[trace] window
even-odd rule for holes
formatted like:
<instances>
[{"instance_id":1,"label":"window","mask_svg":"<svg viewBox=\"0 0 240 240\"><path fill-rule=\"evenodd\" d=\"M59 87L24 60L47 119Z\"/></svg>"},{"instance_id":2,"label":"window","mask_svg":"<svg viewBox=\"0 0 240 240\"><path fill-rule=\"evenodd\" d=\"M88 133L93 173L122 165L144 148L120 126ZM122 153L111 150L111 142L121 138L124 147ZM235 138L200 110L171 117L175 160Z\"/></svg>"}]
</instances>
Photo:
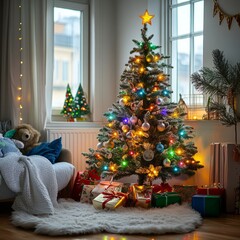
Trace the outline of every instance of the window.
<instances>
[{"instance_id":1,"label":"window","mask_svg":"<svg viewBox=\"0 0 240 240\"><path fill-rule=\"evenodd\" d=\"M52 84L47 85L51 88L51 99L49 99L49 104L50 102L52 107L51 116L51 120L54 121L63 120L63 117L60 113L64 104L67 85L69 84L73 96L75 96L80 83L82 84L86 97L88 94L88 82L89 84L88 74L88 9L87 0L77 1L54 0L51 13L49 17L52 27L52 31L48 30L48 39L53 42L49 44L52 54L51 58L53 63L53 68L49 68L49 79L53 79Z\"/></svg>"},{"instance_id":2,"label":"window","mask_svg":"<svg viewBox=\"0 0 240 240\"><path fill-rule=\"evenodd\" d=\"M193 72L200 70L203 65L203 26L204 0L172 0L168 6L169 10L169 49L173 68L171 74L172 83L171 83L173 91L172 98L173 102L178 102L180 93L181 94L188 107L188 119L202 119L202 117L205 112L206 100L204 96L193 87L190 77Z\"/></svg>"},{"instance_id":3,"label":"window","mask_svg":"<svg viewBox=\"0 0 240 240\"><path fill-rule=\"evenodd\" d=\"M67 61L63 61L62 68L62 75L63 79L61 80L65 83L68 83L69 81L69 73L68 75L69 71L69 62ZM78 71L77 77L78 76L80 76ZM54 88L53 90L55 90Z\"/></svg>"}]
</instances>

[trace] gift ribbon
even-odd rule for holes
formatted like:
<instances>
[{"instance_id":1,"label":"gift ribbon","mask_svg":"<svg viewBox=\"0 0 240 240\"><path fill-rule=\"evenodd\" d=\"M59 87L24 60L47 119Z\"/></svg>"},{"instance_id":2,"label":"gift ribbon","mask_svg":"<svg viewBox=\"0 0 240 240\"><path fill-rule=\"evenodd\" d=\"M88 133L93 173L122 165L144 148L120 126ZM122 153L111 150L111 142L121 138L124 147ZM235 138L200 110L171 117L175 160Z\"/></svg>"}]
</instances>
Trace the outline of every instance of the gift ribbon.
<instances>
[{"instance_id":1,"label":"gift ribbon","mask_svg":"<svg viewBox=\"0 0 240 240\"><path fill-rule=\"evenodd\" d=\"M177 194L173 194L169 195L166 191L166 193L160 193L161 196L165 197L166 203L166 207L168 204L168 197L171 196L180 196Z\"/></svg>"},{"instance_id":2,"label":"gift ribbon","mask_svg":"<svg viewBox=\"0 0 240 240\"><path fill-rule=\"evenodd\" d=\"M111 187L118 187L121 185L119 183L113 182L112 183L112 179L111 181L107 181L103 182L105 181L100 182L100 185L106 185L108 186L104 189L106 190Z\"/></svg>"},{"instance_id":3,"label":"gift ribbon","mask_svg":"<svg viewBox=\"0 0 240 240\"><path fill-rule=\"evenodd\" d=\"M109 192L103 192L101 193L105 196L102 197L107 199L102 203L102 208L104 209L107 203L108 202L115 198L119 198L120 199L124 197L125 198L126 198L126 194L125 194L121 192L116 192L113 191Z\"/></svg>"}]
</instances>

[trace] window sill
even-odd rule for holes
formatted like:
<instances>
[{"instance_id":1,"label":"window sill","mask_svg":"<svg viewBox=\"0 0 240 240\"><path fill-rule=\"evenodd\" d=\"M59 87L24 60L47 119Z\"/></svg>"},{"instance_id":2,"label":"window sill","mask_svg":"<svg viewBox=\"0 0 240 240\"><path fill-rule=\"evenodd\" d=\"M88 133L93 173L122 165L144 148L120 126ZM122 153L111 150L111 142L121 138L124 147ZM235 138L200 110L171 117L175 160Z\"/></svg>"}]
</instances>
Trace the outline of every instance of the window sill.
<instances>
[{"instance_id":1,"label":"window sill","mask_svg":"<svg viewBox=\"0 0 240 240\"><path fill-rule=\"evenodd\" d=\"M48 122L46 125L46 129L53 129L64 128L68 129L85 128L101 128L103 124L99 122Z\"/></svg>"}]
</instances>

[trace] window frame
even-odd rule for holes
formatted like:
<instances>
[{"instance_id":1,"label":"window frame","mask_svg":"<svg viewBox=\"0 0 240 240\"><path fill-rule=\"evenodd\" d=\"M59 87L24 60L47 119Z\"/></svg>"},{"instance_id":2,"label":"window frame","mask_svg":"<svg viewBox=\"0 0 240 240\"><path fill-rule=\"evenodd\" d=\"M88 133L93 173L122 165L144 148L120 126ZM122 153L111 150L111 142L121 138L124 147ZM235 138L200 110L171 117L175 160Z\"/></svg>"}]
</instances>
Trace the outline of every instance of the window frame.
<instances>
[{"instance_id":1,"label":"window frame","mask_svg":"<svg viewBox=\"0 0 240 240\"><path fill-rule=\"evenodd\" d=\"M194 32L194 4L198 2L203 2L204 5L204 0L190 0L180 3L172 4L172 0L171 1L167 0L162 0L160 8L160 13L163 18L160 26L161 28L161 33L162 37L161 38L162 46L165 51L170 57L167 64L172 64L173 60L172 58L173 54L172 49L173 45L173 41L179 39L185 39L189 38L190 44L189 55L190 53L188 70L189 72L189 95L190 97L194 95L194 90L196 93L196 90L191 82L190 77L194 70L194 38L198 36L204 36L204 29L201 31ZM190 33L176 36L172 37L172 9L178 7L185 6L183 5L190 4ZM167 70L170 75L170 81L171 87L173 91L172 100L175 102L179 100L179 94L178 89L174 89L172 78L173 74L172 75L172 70ZM201 94L203 97L203 102L202 106L198 105L197 109L205 109L205 107L207 102L207 98L205 94ZM188 107L194 111L191 101ZM172 66L176 69L178 66Z\"/></svg>"},{"instance_id":2,"label":"window frame","mask_svg":"<svg viewBox=\"0 0 240 240\"><path fill-rule=\"evenodd\" d=\"M81 29L83 29L80 39L80 47L82 54L80 54L80 66L79 70L81 74L80 77L80 81L84 90L89 105L90 100L88 96L89 96L90 87L89 72L89 33L89 0L74 0L70 1L66 0L52 0L47 2L47 16L46 47L47 51L46 54L47 58L46 73L46 80L47 78L46 87L47 97L46 101L47 107L47 124L61 122L66 122L66 120L62 114L61 115L59 109L53 109L52 106L53 79L54 69L54 8L56 7L77 10L82 12L81 17ZM64 105L64 99L63 102Z\"/></svg>"}]
</instances>

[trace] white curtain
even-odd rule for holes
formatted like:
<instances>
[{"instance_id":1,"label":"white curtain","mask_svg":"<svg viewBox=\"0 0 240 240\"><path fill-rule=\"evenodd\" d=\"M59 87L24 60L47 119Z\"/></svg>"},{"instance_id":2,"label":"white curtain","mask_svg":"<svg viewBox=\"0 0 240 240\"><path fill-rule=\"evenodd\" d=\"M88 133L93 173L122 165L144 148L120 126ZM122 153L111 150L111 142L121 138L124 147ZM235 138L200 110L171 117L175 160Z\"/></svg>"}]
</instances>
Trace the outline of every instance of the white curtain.
<instances>
[{"instance_id":1,"label":"white curtain","mask_svg":"<svg viewBox=\"0 0 240 240\"><path fill-rule=\"evenodd\" d=\"M46 52L46 22L47 0L22 0L22 6L23 14L22 12L23 35L23 72L24 76L23 85L23 105L24 109L23 110L24 122L28 122L33 126L40 131L44 129L46 122Z\"/></svg>"},{"instance_id":2,"label":"white curtain","mask_svg":"<svg viewBox=\"0 0 240 240\"><path fill-rule=\"evenodd\" d=\"M16 0L4 0L3 9L2 34L2 51L3 51L1 63L1 85L0 120L5 119L10 119L15 127L19 122L19 104L17 100L20 71L20 48L19 33L20 11L19 6L21 3L22 9L22 42L23 46L22 57L23 62L22 67L22 103L23 107L22 112L23 123L28 123L43 133L46 122L46 88L46 22L47 0L24 0L20 1Z\"/></svg>"},{"instance_id":3,"label":"white curtain","mask_svg":"<svg viewBox=\"0 0 240 240\"><path fill-rule=\"evenodd\" d=\"M19 104L17 100L18 93L17 89L19 85L20 69L20 52L19 32L20 14L19 5L20 1L16 0L1 0L1 12L0 16L1 32L1 44L0 59L1 57L0 66L0 120L11 120L13 125L18 124L19 116Z\"/></svg>"}]
</instances>

